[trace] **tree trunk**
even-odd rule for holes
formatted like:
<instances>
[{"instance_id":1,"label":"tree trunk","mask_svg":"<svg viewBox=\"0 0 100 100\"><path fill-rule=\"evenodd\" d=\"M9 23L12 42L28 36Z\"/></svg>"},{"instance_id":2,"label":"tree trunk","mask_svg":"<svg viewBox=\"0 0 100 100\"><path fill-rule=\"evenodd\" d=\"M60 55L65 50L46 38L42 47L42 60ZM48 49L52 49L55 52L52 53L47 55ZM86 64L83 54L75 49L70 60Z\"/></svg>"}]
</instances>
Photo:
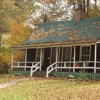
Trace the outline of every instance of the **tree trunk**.
<instances>
[{"instance_id":1,"label":"tree trunk","mask_svg":"<svg viewBox=\"0 0 100 100\"><path fill-rule=\"evenodd\" d=\"M83 10L85 13L85 0L83 0Z\"/></svg>"},{"instance_id":2,"label":"tree trunk","mask_svg":"<svg viewBox=\"0 0 100 100\"><path fill-rule=\"evenodd\" d=\"M80 4L80 0L76 0L78 1L78 9L81 10L82 10L82 1Z\"/></svg>"},{"instance_id":3,"label":"tree trunk","mask_svg":"<svg viewBox=\"0 0 100 100\"><path fill-rule=\"evenodd\" d=\"M2 50L2 33L0 33L0 53Z\"/></svg>"},{"instance_id":4,"label":"tree trunk","mask_svg":"<svg viewBox=\"0 0 100 100\"><path fill-rule=\"evenodd\" d=\"M88 19L89 17L89 13L88 15L89 7L90 0L87 0L87 15L86 15Z\"/></svg>"}]
</instances>

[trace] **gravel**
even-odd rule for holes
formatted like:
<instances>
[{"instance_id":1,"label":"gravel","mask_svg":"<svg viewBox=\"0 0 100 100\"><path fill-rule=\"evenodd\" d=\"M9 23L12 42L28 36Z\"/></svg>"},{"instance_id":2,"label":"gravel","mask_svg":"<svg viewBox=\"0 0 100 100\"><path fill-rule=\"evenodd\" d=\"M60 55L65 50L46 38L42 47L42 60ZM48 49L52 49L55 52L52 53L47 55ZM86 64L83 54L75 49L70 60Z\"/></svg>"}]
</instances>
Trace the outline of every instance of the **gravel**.
<instances>
[{"instance_id":1,"label":"gravel","mask_svg":"<svg viewBox=\"0 0 100 100\"><path fill-rule=\"evenodd\" d=\"M13 80L2 84L0 84L0 89L5 88L12 85L17 83L20 82L30 80L34 78L22 78L20 79Z\"/></svg>"}]
</instances>

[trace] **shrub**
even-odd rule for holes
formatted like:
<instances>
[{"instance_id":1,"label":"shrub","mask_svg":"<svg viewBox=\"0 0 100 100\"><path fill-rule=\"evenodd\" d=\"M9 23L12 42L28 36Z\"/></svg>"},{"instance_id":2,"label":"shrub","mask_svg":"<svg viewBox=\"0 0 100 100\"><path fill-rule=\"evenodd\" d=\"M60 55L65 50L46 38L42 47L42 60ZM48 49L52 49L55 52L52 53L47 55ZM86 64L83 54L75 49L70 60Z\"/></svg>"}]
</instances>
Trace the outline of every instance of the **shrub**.
<instances>
[{"instance_id":1,"label":"shrub","mask_svg":"<svg viewBox=\"0 0 100 100\"><path fill-rule=\"evenodd\" d=\"M5 60L5 56L4 58L3 53L0 52L0 74L8 73L9 71L9 67L6 61Z\"/></svg>"},{"instance_id":2,"label":"shrub","mask_svg":"<svg viewBox=\"0 0 100 100\"><path fill-rule=\"evenodd\" d=\"M81 80L87 80L87 78L85 70L81 70L79 73L78 79Z\"/></svg>"}]
</instances>

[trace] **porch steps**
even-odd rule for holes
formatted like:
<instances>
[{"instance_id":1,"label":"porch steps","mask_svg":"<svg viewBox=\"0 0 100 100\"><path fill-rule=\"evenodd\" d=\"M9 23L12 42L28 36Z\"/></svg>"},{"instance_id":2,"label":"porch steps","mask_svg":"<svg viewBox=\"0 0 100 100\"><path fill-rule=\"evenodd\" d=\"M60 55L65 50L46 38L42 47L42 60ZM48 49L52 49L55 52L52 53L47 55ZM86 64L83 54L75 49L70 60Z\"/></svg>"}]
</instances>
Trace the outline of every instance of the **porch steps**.
<instances>
[{"instance_id":1,"label":"porch steps","mask_svg":"<svg viewBox=\"0 0 100 100\"><path fill-rule=\"evenodd\" d=\"M44 76L46 77L46 71L37 71L32 75L34 76L38 76L43 77L41 76L45 77ZM50 76L54 76L54 72L52 72L48 75Z\"/></svg>"}]
</instances>

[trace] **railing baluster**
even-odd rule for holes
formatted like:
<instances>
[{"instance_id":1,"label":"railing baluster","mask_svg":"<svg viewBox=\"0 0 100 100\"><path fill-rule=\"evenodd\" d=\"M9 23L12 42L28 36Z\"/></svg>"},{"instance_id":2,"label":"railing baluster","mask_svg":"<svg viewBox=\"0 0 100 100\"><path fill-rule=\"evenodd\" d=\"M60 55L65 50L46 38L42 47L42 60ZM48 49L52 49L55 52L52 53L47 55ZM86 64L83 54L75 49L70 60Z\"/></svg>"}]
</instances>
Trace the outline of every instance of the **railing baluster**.
<instances>
[{"instance_id":1,"label":"railing baluster","mask_svg":"<svg viewBox=\"0 0 100 100\"><path fill-rule=\"evenodd\" d=\"M83 67L85 67L85 63L87 62L83 62Z\"/></svg>"},{"instance_id":2,"label":"railing baluster","mask_svg":"<svg viewBox=\"0 0 100 100\"><path fill-rule=\"evenodd\" d=\"M65 68L67 64L64 62L64 66Z\"/></svg>"}]
</instances>

